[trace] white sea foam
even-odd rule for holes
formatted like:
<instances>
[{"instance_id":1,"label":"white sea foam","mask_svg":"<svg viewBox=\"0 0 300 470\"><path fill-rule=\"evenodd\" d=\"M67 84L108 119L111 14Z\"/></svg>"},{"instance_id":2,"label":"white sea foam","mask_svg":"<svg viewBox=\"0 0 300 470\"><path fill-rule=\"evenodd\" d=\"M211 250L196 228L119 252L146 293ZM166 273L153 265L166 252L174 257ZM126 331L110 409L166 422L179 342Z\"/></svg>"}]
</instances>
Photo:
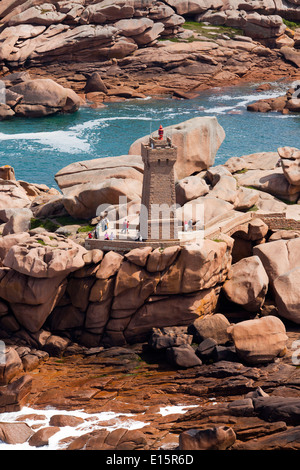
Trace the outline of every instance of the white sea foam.
<instances>
[{"instance_id":1,"label":"white sea foam","mask_svg":"<svg viewBox=\"0 0 300 470\"><path fill-rule=\"evenodd\" d=\"M263 113L262 116L262 118L282 119L288 119L292 118L293 119L298 119L300 118L299 114L290 114L284 115L279 113L275 111L273 112Z\"/></svg>"},{"instance_id":2,"label":"white sea foam","mask_svg":"<svg viewBox=\"0 0 300 470\"><path fill-rule=\"evenodd\" d=\"M131 413L115 413L111 411L95 413L87 413L82 410L61 410L51 407L47 407L43 409L36 409L29 407L23 407L20 411L14 412L9 412L0 414L0 421L10 423L23 422L31 426L36 425L40 425L39 429L49 426L50 419L54 415L68 415L83 418L84 422L75 427L68 426L64 426L55 434L49 438L48 445L38 448L30 446L28 442L20 444L6 444L0 440L0 450L56 450L65 448L67 445L60 444L60 441L69 437L75 438L99 429L107 429L110 431L121 428L132 430L139 429L150 424L146 422L134 419L135 415ZM176 413L183 414L189 410L200 405L174 405L160 408L159 413L163 416Z\"/></svg>"},{"instance_id":3,"label":"white sea foam","mask_svg":"<svg viewBox=\"0 0 300 470\"><path fill-rule=\"evenodd\" d=\"M159 412L162 416L166 416L170 414L183 414L187 412L188 410L198 406L200 405L189 405L183 406L185 405L172 405L174 406L169 406L161 407Z\"/></svg>"},{"instance_id":4,"label":"white sea foam","mask_svg":"<svg viewBox=\"0 0 300 470\"><path fill-rule=\"evenodd\" d=\"M22 416L22 421L31 426L38 423L42 427L48 427L51 416L60 414L79 417L85 419L84 423L80 424L76 427L66 426L63 427L49 439L49 444L37 449L42 450L55 450L61 448L60 441L71 436L76 437L100 429L108 429L112 431L121 427L130 430L140 429L149 423L142 422L132 419L134 415L129 413L100 412L98 413L87 413L81 410L73 410L69 411L50 408L39 410L28 407L23 407L21 411L0 414L0 421L12 423L17 421ZM31 450L36 449L27 443L11 445L0 441L0 450ZM40 419L26 418L26 415L40 415ZM107 427L104 422L114 419L114 424L108 423ZM125 416L129 419L124 420ZM123 419L119 419L122 415Z\"/></svg>"},{"instance_id":5,"label":"white sea foam","mask_svg":"<svg viewBox=\"0 0 300 470\"><path fill-rule=\"evenodd\" d=\"M235 110L241 108L245 108L249 104L257 101L263 99L270 99L275 98L283 94L278 90L273 92L265 93L261 93L251 94L242 96L238 96L222 95L224 96L217 95L210 97L210 101L214 101L218 100L221 104L224 101L238 101L237 103L230 106L218 106L210 108L205 109L205 113L225 114L229 111Z\"/></svg>"},{"instance_id":6,"label":"white sea foam","mask_svg":"<svg viewBox=\"0 0 300 470\"><path fill-rule=\"evenodd\" d=\"M137 120L149 121L153 119L150 117L142 116L138 115L140 116L131 116L113 117L97 118L99 119L90 120L80 124L75 125L71 127L70 126L70 131L77 132L83 131L88 129L101 128L107 127L109 126L109 122L113 121L126 120L130 120L139 121Z\"/></svg>"},{"instance_id":7,"label":"white sea foam","mask_svg":"<svg viewBox=\"0 0 300 470\"><path fill-rule=\"evenodd\" d=\"M42 132L11 134L0 133L0 141L16 141L35 142L52 149L60 152L67 153L81 152L85 153L90 151L91 147L88 141L88 139L84 134L86 130L98 128L101 129L109 126L109 122L122 120L138 120L151 121L152 117L139 116L134 117L130 116L116 117L108 117L91 120L72 126L67 130L63 130L48 132Z\"/></svg>"},{"instance_id":8,"label":"white sea foam","mask_svg":"<svg viewBox=\"0 0 300 470\"><path fill-rule=\"evenodd\" d=\"M228 111L236 109L239 106L218 106L220 107L216 107L205 109L204 111L205 113L216 114L226 114Z\"/></svg>"},{"instance_id":9,"label":"white sea foam","mask_svg":"<svg viewBox=\"0 0 300 470\"><path fill-rule=\"evenodd\" d=\"M81 139L77 137L76 133L69 131L55 131L53 132L22 133L18 134L8 134L0 133L0 142L9 140L18 141L33 141L49 147L60 152L71 153L75 151L86 152L90 150L90 145L85 139Z\"/></svg>"},{"instance_id":10,"label":"white sea foam","mask_svg":"<svg viewBox=\"0 0 300 470\"><path fill-rule=\"evenodd\" d=\"M265 99L278 97L278 96L282 95L282 91L280 90L274 90L267 93L258 92L254 94L238 95L234 96L230 95L221 95L219 94L213 95L209 97L209 101L213 101L217 100L224 101L229 101L242 100L242 102L247 101L256 101L260 99Z\"/></svg>"}]
</instances>

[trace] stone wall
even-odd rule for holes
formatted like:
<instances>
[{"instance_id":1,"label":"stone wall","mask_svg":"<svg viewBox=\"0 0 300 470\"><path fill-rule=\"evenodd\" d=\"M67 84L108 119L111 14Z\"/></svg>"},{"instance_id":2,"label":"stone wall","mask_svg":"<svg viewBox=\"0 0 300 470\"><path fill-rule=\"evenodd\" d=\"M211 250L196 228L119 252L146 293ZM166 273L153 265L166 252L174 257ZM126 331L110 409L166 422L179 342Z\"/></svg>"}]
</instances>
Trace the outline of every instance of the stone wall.
<instances>
[{"instance_id":1,"label":"stone wall","mask_svg":"<svg viewBox=\"0 0 300 470\"><path fill-rule=\"evenodd\" d=\"M286 218L284 214L278 213L280 214L267 214L259 215L259 216L268 226L270 230L300 230L300 220L298 220Z\"/></svg>"}]
</instances>

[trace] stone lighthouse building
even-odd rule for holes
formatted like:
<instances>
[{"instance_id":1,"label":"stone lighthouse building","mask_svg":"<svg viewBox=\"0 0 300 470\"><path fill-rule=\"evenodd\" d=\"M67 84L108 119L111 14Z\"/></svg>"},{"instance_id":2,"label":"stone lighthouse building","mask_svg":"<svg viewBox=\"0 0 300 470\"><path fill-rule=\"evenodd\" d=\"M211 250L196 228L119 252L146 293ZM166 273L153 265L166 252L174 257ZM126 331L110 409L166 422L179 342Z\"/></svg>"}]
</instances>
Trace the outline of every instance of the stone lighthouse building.
<instances>
[{"instance_id":1,"label":"stone lighthouse building","mask_svg":"<svg viewBox=\"0 0 300 470\"><path fill-rule=\"evenodd\" d=\"M175 184L174 167L177 157L177 148L173 146L170 138L163 138L162 128L160 128L159 137L150 137L148 144L142 144L142 156L144 164L144 171L143 186L140 217L140 232L143 240L178 240L178 221L176 217L176 203Z\"/></svg>"}]
</instances>

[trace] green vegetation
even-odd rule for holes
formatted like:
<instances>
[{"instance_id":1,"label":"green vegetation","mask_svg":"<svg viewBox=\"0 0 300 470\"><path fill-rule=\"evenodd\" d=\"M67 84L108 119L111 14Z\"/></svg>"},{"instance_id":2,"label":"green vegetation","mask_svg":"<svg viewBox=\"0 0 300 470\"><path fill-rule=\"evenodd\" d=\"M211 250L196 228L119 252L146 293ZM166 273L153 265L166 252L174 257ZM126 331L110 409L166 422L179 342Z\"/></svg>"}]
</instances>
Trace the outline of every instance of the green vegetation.
<instances>
[{"instance_id":1,"label":"green vegetation","mask_svg":"<svg viewBox=\"0 0 300 470\"><path fill-rule=\"evenodd\" d=\"M41 8L40 11L41 14L51 13L52 10L51 9Z\"/></svg>"},{"instance_id":2,"label":"green vegetation","mask_svg":"<svg viewBox=\"0 0 300 470\"><path fill-rule=\"evenodd\" d=\"M254 211L255 212L259 210L259 207L255 204L250 208L249 208L247 212L251 212Z\"/></svg>"},{"instance_id":3,"label":"green vegetation","mask_svg":"<svg viewBox=\"0 0 300 470\"><path fill-rule=\"evenodd\" d=\"M37 239L37 243L41 244L42 246L46 246L46 244L43 240L39 239Z\"/></svg>"},{"instance_id":4,"label":"green vegetation","mask_svg":"<svg viewBox=\"0 0 300 470\"><path fill-rule=\"evenodd\" d=\"M224 240L223 239L213 238L212 241L220 243L220 242L224 242Z\"/></svg>"},{"instance_id":5,"label":"green vegetation","mask_svg":"<svg viewBox=\"0 0 300 470\"><path fill-rule=\"evenodd\" d=\"M158 41L160 42L169 41L179 43L177 42L182 42L182 40L178 38L173 37L171 38L159 38Z\"/></svg>"},{"instance_id":6,"label":"green vegetation","mask_svg":"<svg viewBox=\"0 0 300 470\"><path fill-rule=\"evenodd\" d=\"M62 226L69 225L77 225L86 224L87 222L86 220L82 219L76 219L71 216L67 215L65 216L60 216L55 218L55 220L58 224Z\"/></svg>"},{"instance_id":7,"label":"green vegetation","mask_svg":"<svg viewBox=\"0 0 300 470\"><path fill-rule=\"evenodd\" d=\"M222 25L205 25L204 23L200 23L193 21L187 21L181 26L185 29L193 31L201 35L210 39L214 39L219 34L225 34L231 38L237 35L243 35L243 31L235 28Z\"/></svg>"},{"instance_id":8,"label":"green vegetation","mask_svg":"<svg viewBox=\"0 0 300 470\"><path fill-rule=\"evenodd\" d=\"M87 232L93 231L94 230L94 226L88 225L84 225L86 226L83 226L78 229L78 233Z\"/></svg>"},{"instance_id":9,"label":"green vegetation","mask_svg":"<svg viewBox=\"0 0 300 470\"><path fill-rule=\"evenodd\" d=\"M283 23L289 28L293 30L299 28L300 28L300 22L295 22L284 19L283 18Z\"/></svg>"},{"instance_id":10,"label":"green vegetation","mask_svg":"<svg viewBox=\"0 0 300 470\"><path fill-rule=\"evenodd\" d=\"M206 24L193 21L186 21L182 26L182 28L192 31L195 33L200 35L205 38L210 39L215 39L221 34L225 34L231 38L237 35L244 35L242 30L227 26L221 25L206 25ZM183 41L182 39L175 37L172 38L160 38L159 41L169 41L177 43ZM192 43L191 42L199 41L199 38L195 37L189 37L191 38L184 39L184 42Z\"/></svg>"},{"instance_id":11,"label":"green vegetation","mask_svg":"<svg viewBox=\"0 0 300 470\"><path fill-rule=\"evenodd\" d=\"M277 197L277 199L278 199L284 203L284 204L289 205L294 205L298 203L296 202L294 202L283 198Z\"/></svg>"},{"instance_id":12,"label":"green vegetation","mask_svg":"<svg viewBox=\"0 0 300 470\"><path fill-rule=\"evenodd\" d=\"M53 221L49 219L38 219L32 218L31 221L30 230L40 227L44 228L46 231L53 232L59 228L59 225L57 224Z\"/></svg>"},{"instance_id":13,"label":"green vegetation","mask_svg":"<svg viewBox=\"0 0 300 470\"><path fill-rule=\"evenodd\" d=\"M61 216L54 219L42 219L32 218L30 228L32 230L40 227L44 229L49 232L55 232L58 228L62 226L75 225L82 225L78 230L78 232L88 232L94 230L94 226L89 225L86 220L82 219L76 219L70 216L66 215L67 216Z\"/></svg>"},{"instance_id":14,"label":"green vegetation","mask_svg":"<svg viewBox=\"0 0 300 470\"><path fill-rule=\"evenodd\" d=\"M246 168L236 171L237 174L242 174L247 172L248 170L249 169Z\"/></svg>"},{"instance_id":15,"label":"green vegetation","mask_svg":"<svg viewBox=\"0 0 300 470\"><path fill-rule=\"evenodd\" d=\"M56 245L52 245L48 244L43 240L38 238L36 241L38 241L36 242L43 246L49 246L53 248L56 248ZM53 237L48 237L51 239L53 239Z\"/></svg>"}]
</instances>

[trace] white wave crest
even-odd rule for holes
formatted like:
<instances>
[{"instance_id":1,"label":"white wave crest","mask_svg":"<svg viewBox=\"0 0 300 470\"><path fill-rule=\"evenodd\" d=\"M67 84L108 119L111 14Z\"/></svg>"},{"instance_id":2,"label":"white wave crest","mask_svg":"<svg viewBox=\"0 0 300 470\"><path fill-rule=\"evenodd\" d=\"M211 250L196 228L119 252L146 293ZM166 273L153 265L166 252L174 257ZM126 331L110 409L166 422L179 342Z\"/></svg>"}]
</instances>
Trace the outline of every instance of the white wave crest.
<instances>
[{"instance_id":1,"label":"white wave crest","mask_svg":"<svg viewBox=\"0 0 300 470\"><path fill-rule=\"evenodd\" d=\"M41 132L31 133L9 134L0 133L0 141L5 141L9 140L16 141L33 141L49 147L55 150L66 153L72 153L75 151L86 152L90 150L90 144L86 140L78 138L74 132L66 131L56 131L52 132Z\"/></svg>"}]
</instances>

